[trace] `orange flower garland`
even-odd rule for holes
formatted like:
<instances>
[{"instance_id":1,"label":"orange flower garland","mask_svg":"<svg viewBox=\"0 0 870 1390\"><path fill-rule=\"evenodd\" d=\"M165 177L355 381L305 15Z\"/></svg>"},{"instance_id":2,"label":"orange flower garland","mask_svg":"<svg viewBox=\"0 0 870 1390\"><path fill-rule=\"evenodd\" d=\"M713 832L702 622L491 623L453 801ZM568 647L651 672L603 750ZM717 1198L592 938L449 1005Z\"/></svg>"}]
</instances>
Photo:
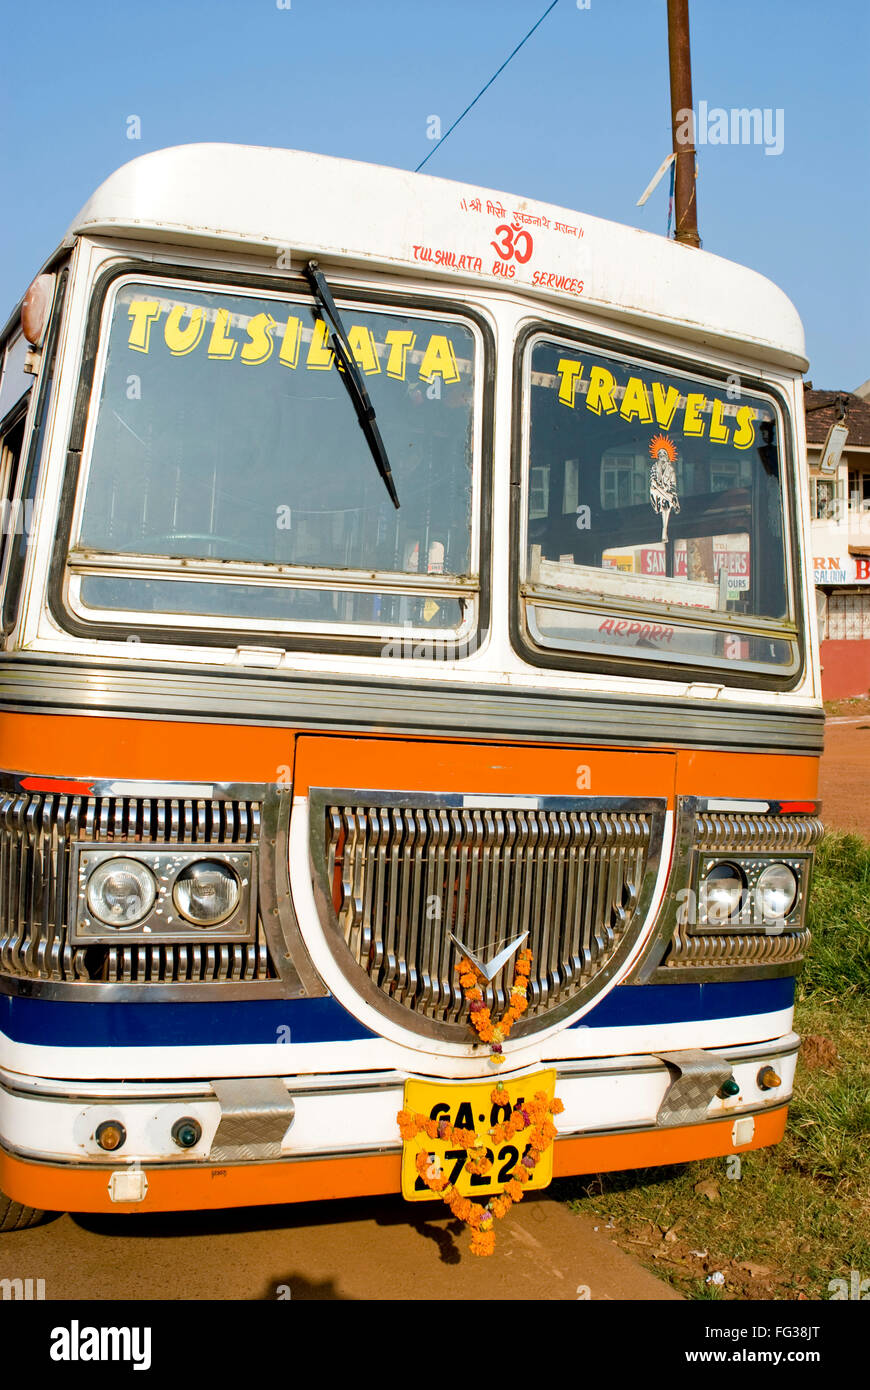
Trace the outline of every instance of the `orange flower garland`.
<instances>
[{"instance_id":1,"label":"orange flower garland","mask_svg":"<svg viewBox=\"0 0 870 1390\"><path fill-rule=\"evenodd\" d=\"M510 1005L497 1026L493 1024L490 1011L485 1003L476 968L468 959L463 959L457 967L460 982L470 1009L470 1020L482 1042L491 1044L491 1061L493 1065L501 1065L504 1060L502 1044L509 1035L513 1025L528 1008L527 995L532 956L531 950L525 949L519 953L510 994Z\"/></svg>"},{"instance_id":2,"label":"orange flower garland","mask_svg":"<svg viewBox=\"0 0 870 1390\"><path fill-rule=\"evenodd\" d=\"M428 1189L441 1195L455 1217L472 1229L470 1253L480 1256L492 1255L495 1245L495 1220L504 1217L514 1203L519 1202L536 1165L557 1134L552 1118L565 1108L560 1100L549 1101L545 1092L539 1090L531 1101L514 1110L507 1121L490 1127L481 1138L477 1131L450 1126L448 1122L401 1109L397 1117L402 1139L408 1143L421 1134L466 1151L464 1170L483 1177L493 1166L487 1152L488 1143L498 1146L530 1129L527 1147L503 1193L493 1196L484 1207L461 1195L452 1183L435 1169L430 1154L422 1149L415 1158L415 1167ZM456 968L471 1011L470 1021L482 1042L492 1045L491 1062L495 1065L503 1064L502 1045L513 1025L528 1007L527 991L533 953L526 949L520 953L510 994L510 1006L497 1026L493 1024L474 965L464 958ZM503 1107L509 1104L509 1093L500 1085L490 1093L494 1106Z\"/></svg>"},{"instance_id":3,"label":"orange flower garland","mask_svg":"<svg viewBox=\"0 0 870 1390\"><path fill-rule=\"evenodd\" d=\"M562 1102L556 1098L550 1103L545 1092L539 1091L506 1121L487 1130L483 1138L475 1131L450 1126L445 1120L437 1121L418 1113L401 1110L397 1117L402 1138L407 1142L422 1134L466 1150L465 1169L483 1176L493 1167L487 1153L487 1140L497 1145L531 1128L531 1133L526 1150L504 1192L495 1196L483 1207L461 1195L453 1184L433 1170L430 1154L422 1149L416 1156L415 1165L422 1180L431 1191L440 1193L455 1217L463 1221L472 1231L470 1253L483 1256L493 1254L495 1243L494 1220L503 1218L513 1204L520 1201L536 1164L555 1138L556 1130L551 1118L563 1110ZM509 1102L508 1093L497 1086L490 1095L493 1105L503 1106Z\"/></svg>"}]
</instances>

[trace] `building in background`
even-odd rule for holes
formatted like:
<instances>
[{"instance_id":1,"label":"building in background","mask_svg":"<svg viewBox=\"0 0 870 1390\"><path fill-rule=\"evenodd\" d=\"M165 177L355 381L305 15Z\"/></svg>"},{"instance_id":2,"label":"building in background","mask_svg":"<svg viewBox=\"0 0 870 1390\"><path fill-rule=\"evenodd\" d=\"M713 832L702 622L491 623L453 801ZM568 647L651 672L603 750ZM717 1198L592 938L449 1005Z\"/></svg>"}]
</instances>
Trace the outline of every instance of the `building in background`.
<instances>
[{"instance_id":1,"label":"building in background","mask_svg":"<svg viewBox=\"0 0 870 1390\"><path fill-rule=\"evenodd\" d=\"M814 579L817 587L824 697L828 699L867 694L870 689L870 380L853 392L815 390L810 381L805 384L806 433L811 496ZM839 464L833 473L821 472L822 449L832 424L843 423L849 431Z\"/></svg>"}]
</instances>

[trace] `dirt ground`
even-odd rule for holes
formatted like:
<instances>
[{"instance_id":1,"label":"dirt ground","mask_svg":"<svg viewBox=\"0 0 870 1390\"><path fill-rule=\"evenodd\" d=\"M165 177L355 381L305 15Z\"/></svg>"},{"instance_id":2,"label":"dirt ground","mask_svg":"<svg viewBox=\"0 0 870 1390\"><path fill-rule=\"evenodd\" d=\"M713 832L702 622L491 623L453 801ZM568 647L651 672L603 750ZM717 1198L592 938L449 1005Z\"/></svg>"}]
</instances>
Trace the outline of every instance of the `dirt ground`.
<instances>
[{"instance_id":1,"label":"dirt ground","mask_svg":"<svg viewBox=\"0 0 870 1390\"><path fill-rule=\"evenodd\" d=\"M827 828L855 832L870 840L870 712L862 715L829 717L826 723L824 752L821 763L820 782L821 816Z\"/></svg>"},{"instance_id":2,"label":"dirt ground","mask_svg":"<svg viewBox=\"0 0 870 1390\"><path fill-rule=\"evenodd\" d=\"M559 1182L550 1193L532 1194L501 1225L494 1259L470 1256L468 1236L440 1203L408 1205L397 1198L373 1198L222 1211L123 1216L66 1215L46 1225L0 1235L0 1278L42 1277L46 1300L246 1299L287 1301L379 1300L498 1301L678 1301L682 1297L615 1244L605 1221L573 1213L559 1196Z\"/></svg>"}]
</instances>

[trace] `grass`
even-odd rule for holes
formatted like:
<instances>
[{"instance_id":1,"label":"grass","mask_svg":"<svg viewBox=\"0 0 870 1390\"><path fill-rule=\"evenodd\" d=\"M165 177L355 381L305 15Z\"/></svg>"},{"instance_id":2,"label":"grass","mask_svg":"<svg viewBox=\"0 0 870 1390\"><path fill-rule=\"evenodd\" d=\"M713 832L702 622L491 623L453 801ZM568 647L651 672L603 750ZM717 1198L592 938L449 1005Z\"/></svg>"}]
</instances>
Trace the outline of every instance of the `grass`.
<instances>
[{"instance_id":1,"label":"grass","mask_svg":"<svg viewBox=\"0 0 870 1390\"><path fill-rule=\"evenodd\" d=\"M849 1014L849 1002L868 1004L870 989L870 846L854 834L830 833L823 838L817 852L811 893L810 922L813 933L813 943L798 985L797 1001L815 1009L835 1002L846 1006L845 1015ZM840 1017L841 1010L836 1010L834 1022Z\"/></svg>"},{"instance_id":2,"label":"grass","mask_svg":"<svg viewBox=\"0 0 870 1390\"><path fill-rule=\"evenodd\" d=\"M741 1155L737 1180L733 1158L570 1180L561 1192L579 1210L614 1223L611 1236L623 1247L689 1298L830 1298L830 1280L849 1277L853 1269L870 1278L870 1065L866 1040L870 1031L870 846L854 835L826 834L817 853L810 913L813 943L796 990L795 1029L805 1038L812 1034L834 1045L837 1054L810 1069L799 1062L786 1136L779 1146ZM694 1190L702 1179L714 1180L714 1201ZM725 1275L725 1286L706 1282L717 1269Z\"/></svg>"}]
</instances>

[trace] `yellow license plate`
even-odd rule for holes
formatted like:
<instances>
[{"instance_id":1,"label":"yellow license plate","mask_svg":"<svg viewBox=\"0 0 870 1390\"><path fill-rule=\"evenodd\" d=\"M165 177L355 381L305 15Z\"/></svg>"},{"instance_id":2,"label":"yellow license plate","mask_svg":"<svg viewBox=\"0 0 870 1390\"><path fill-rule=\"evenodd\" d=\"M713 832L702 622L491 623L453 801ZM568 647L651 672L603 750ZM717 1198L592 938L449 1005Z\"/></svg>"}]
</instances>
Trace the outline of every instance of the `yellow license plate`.
<instances>
[{"instance_id":1,"label":"yellow license plate","mask_svg":"<svg viewBox=\"0 0 870 1390\"><path fill-rule=\"evenodd\" d=\"M515 1108L542 1090L552 1102L555 1090L556 1071L549 1070L515 1079L494 1078L483 1082L440 1083L415 1080L406 1081L404 1092L404 1109L433 1119L446 1120L453 1128L474 1129L483 1139L488 1128L505 1122ZM448 1178L466 1198L484 1198L504 1190L526 1150L532 1131L527 1128L505 1143L487 1147L493 1165L486 1174L474 1175L464 1165L466 1151L422 1133L403 1143L402 1166L402 1196L409 1201L441 1199L440 1194L429 1189L415 1166L419 1151L427 1152L434 1161L435 1171ZM539 1160L524 1187L528 1189L542 1189L550 1184L553 1168L553 1148L552 1143ZM507 1091L509 1103L500 1107L492 1105L491 1093L497 1087Z\"/></svg>"}]
</instances>

